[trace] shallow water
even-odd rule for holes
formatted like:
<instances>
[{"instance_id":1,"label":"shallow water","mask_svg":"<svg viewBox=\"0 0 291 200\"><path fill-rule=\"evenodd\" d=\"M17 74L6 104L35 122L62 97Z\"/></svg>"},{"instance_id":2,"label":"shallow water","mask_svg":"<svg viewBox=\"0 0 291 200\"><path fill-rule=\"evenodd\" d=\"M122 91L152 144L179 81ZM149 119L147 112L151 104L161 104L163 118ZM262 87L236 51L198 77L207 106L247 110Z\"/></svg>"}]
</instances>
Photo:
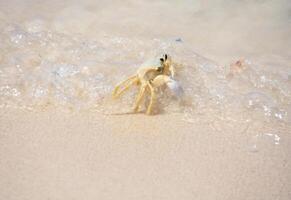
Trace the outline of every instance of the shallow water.
<instances>
[{"instance_id":1,"label":"shallow water","mask_svg":"<svg viewBox=\"0 0 291 200\"><path fill-rule=\"evenodd\" d=\"M291 79L290 18L290 3L286 1L260 1L229 4L225 1L208 2L204 1L178 3L178 1L157 1L153 2L139 1L116 1L115 3L86 1L82 4L72 1L54 2L14 1L6 2L1 0L0 21L0 107L16 107L28 109L64 108L76 111L91 109L106 114L117 114L130 112L137 88L133 89L119 100L113 101L110 96L114 85L135 73L139 66L150 60L158 60L162 54L168 53L177 65L177 74L175 78L183 88L184 94L178 97L174 96L169 89L157 92L159 97L154 109L159 113L169 114L176 113L182 114L182 119L190 123L208 123L216 133L222 131L243 133L255 138L249 144L257 146L252 143L268 138L279 144L280 132L289 132L288 126L291 122Z\"/></svg>"}]
</instances>

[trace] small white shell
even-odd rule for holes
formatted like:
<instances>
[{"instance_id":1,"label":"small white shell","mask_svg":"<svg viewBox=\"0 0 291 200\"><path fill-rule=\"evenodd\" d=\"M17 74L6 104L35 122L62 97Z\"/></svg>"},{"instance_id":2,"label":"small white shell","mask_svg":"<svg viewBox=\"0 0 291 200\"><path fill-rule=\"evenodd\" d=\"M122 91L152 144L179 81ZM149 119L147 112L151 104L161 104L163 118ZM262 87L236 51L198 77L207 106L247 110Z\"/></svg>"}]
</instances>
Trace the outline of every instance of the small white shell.
<instances>
[{"instance_id":1,"label":"small white shell","mask_svg":"<svg viewBox=\"0 0 291 200\"><path fill-rule=\"evenodd\" d=\"M179 83L175 80L171 78L170 78L168 82L167 80L167 85L176 97L183 97L181 96L185 93L184 92L182 88Z\"/></svg>"}]
</instances>

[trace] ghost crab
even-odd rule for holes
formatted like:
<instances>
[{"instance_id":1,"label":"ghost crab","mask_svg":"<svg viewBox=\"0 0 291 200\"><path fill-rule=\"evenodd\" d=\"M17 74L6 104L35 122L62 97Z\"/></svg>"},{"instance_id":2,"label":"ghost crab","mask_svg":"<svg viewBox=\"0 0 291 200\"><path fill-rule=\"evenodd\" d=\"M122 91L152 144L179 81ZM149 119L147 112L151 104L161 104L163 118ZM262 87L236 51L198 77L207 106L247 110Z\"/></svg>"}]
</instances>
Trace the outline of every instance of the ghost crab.
<instances>
[{"instance_id":1,"label":"ghost crab","mask_svg":"<svg viewBox=\"0 0 291 200\"><path fill-rule=\"evenodd\" d=\"M145 96L145 94L148 90L150 93L150 101L146 111L148 115L152 114L152 107L154 102L156 98L155 89L165 85L169 86L173 90L177 90L179 87L177 82L173 78L175 74L175 70L171 59L166 53L160 60L160 65L156 66L152 66L142 67L138 69L136 74L131 76L127 79L118 84L114 89L113 93L113 97L116 98L120 97L123 94L133 85L139 86L139 91L135 101L133 111L138 112L141 103Z\"/></svg>"}]
</instances>

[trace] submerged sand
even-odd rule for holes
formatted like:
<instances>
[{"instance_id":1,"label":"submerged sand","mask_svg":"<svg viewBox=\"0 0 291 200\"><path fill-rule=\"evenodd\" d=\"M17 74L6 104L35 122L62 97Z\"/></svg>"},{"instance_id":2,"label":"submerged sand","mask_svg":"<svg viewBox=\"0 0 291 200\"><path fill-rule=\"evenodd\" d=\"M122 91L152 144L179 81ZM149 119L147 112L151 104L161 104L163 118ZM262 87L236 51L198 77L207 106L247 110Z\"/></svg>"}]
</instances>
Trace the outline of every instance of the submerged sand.
<instances>
[{"instance_id":1,"label":"submerged sand","mask_svg":"<svg viewBox=\"0 0 291 200\"><path fill-rule=\"evenodd\" d=\"M0 199L12 200L21 199L35 200L40 199L183 199L242 199L287 200L291 198L291 184L290 143L291 139L290 130L282 130L280 144L276 145L269 141L263 141L258 151L251 151L249 138L246 132L236 133L214 131L211 125L199 124L192 124L181 120L181 114L171 114L151 116L146 116L142 114L108 116L99 114L95 112L66 112L54 110L42 112L19 110L21 109L0 109L0 178Z\"/></svg>"}]
</instances>

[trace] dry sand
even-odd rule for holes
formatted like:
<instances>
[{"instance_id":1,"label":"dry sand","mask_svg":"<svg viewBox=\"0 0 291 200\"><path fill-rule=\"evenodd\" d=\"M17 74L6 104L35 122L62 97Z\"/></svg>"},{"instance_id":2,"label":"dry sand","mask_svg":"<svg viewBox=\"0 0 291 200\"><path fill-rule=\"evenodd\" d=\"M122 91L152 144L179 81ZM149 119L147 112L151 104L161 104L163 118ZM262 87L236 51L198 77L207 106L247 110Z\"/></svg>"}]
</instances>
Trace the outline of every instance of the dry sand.
<instances>
[{"instance_id":1,"label":"dry sand","mask_svg":"<svg viewBox=\"0 0 291 200\"><path fill-rule=\"evenodd\" d=\"M244 133L236 134L213 131L212 126L194 124L182 121L180 114L170 114L158 115L149 117L142 114L109 116L101 115L94 112L70 113L55 110L43 112L35 112L11 109L0 109L0 199L11 200L30 200L49 199L53 200L78 199L168 199L205 199L272 200L276 199L285 200L291 199L291 184L290 141L291 137L288 133L281 135L281 142L279 146L267 145L258 152L250 152L247 146L249 138Z\"/></svg>"}]
</instances>

